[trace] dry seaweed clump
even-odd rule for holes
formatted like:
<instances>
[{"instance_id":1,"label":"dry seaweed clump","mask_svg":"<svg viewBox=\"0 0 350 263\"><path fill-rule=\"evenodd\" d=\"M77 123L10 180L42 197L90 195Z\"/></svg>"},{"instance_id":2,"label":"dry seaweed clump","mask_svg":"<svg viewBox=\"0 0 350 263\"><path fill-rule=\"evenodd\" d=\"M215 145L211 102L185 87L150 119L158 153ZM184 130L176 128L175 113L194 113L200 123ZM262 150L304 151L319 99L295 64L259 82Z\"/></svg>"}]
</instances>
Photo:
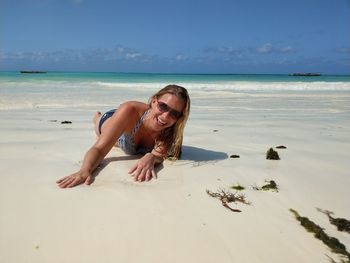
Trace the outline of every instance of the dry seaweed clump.
<instances>
[{"instance_id":1,"label":"dry seaweed clump","mask_svg":"<svg viewBox=\"0 0 350 263\"><path fill-rule=\"evenodd\" d=\"M278 186L274 180L269 180L271 181L265 181L268 183L260 187L256 186L253 186L254 191L255 190L262 191L268 191L272 190L273 191L278 192L279 189Z\"/></svg>"},{"instance_id":2,"label":"dry seaweed clump","mask_svg":"<svg viewBox=\"0 0 350 263\"><path fill-rule=\"evenodd\" d=\"M310 232L314 233L315 238L319 239L325 244L335 253L340 254L346 257L350 260L350 254L346 249L345 245L343 244L336 238L328 236L320 226L316 224L312 221L305 217L300 216L296 210L290 209L289 209L294 215L295 217L305 229L309 232Z\"/></svg>"},{"instance_id":3,"label":"dry seaweed clump","mask_svg":"<svg viewBox=\"0 0 350 263\"><path fill-rule=\"evenodd\" d=\"M232 193L228 191L222 190L224 189L220 189L216 192L211 192L210 190L206 190L207 194L210 196L220 200L223 206L233 212L240 212L242 211L238 209L234 209L229 206L228 203L235 202L233 203L240 202L244 204L249 205L251 203L245 200L245 196L241 194Z\"/></svg>"},{"instance_id":4,"label":"dry seaweed clump","mask_svg":"<svg viewBox=\"0 0 350 263\"><path fill-rule=\"evenodd\" d=\"M329 219L330 223L336 226L338 231L342 231L345 232L350 233L350 221L344 218L335 218L331 216L335 213L327 210L323 210L319 208L317 208L318 211L327 215Z\"/></svg>"},{"instance_id":5,"label":"dry seaweed clump","mask_svg":"<svg viewBox=\"0 0 350 263\"><path fill-rule=\"evenodd\" d=\"M280 160L280 159L279 155L277 151L273 150L273 148L271 148L267 151L266 155L266 159L271 160Z\"/></svg>"}]
</instances>

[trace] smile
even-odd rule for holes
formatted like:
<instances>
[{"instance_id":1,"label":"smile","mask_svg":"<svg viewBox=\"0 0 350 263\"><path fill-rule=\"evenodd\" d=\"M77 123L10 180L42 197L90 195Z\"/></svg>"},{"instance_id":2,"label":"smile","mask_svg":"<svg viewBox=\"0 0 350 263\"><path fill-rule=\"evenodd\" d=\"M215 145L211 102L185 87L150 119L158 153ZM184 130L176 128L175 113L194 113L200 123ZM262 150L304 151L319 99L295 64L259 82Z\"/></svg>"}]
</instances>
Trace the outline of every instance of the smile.
<instances>
[{"instance_id":1,"label":"smile","mask_svg":"<svg viewBox=\"0 0 350 263\"><path fill-rule=\"evenodd\" d=\"M157 119L157 120L159 124L163 126L166 125L166 122L162 121L158 116Z\"/></svg>"}]
</instances>

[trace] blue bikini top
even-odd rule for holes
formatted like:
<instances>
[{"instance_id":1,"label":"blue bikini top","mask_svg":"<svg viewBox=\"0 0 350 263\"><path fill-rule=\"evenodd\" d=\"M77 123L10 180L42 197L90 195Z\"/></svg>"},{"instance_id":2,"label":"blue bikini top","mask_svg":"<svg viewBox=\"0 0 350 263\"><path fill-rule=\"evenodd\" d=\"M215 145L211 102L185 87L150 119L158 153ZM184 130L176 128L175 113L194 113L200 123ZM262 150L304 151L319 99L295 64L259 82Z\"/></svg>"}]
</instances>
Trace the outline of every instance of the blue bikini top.
<instances>
[{"instance_id":1,"label":"blue bikini top","mask_svg":"<svg viewBox=\"0 0 350 263\"><path fill-rule=\"evenodd\" d=\"M130 134L126 133L124 133L118 138L117 142L117 146L121 148L125 153L133 155L136 154L141 153L143 154L152 151L153 147L139 147L135 144L134 137L137 132L139 129L150 110L146 110L143 114L133 129ZM103 114L100 120L99 125L99 131L101 134L101 128L104 122L113 115L116 110L117 109L113 109Z\"/></svg>"},{"instance_id":2,"label":"blue bikini top","mask_svg":"<svg viewBox=\"0 0 350 263\"><path fill-rule=\"evenodd\" d=\"M139 129L150 110L146 110L139 120L133 129L130 134L126 133L123 133L118 139L118 145L125 153L130 154L136 154L141 153L143 154L152 151L153 147L148 147L150 148L144 147L139 147L135 144L134 137L136 133Z\"/></svg>"}]
</instances>

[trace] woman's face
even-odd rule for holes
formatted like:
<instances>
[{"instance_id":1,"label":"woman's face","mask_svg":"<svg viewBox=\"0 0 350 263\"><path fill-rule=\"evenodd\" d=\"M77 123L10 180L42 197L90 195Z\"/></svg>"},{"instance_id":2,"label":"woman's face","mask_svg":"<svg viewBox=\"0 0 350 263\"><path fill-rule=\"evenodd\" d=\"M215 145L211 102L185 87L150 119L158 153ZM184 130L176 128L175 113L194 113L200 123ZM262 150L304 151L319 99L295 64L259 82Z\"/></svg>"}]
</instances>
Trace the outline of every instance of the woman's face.
<instances>
[{"instance_id":1,"label":"woman's face","mask_svg":"<svg viewBox=\"0 0 350 263\"><path fill-rule=\"evenodd\" d=\"M184 101L180 99L176 96L172 94L167 93L158 98L154 98L151 105L153 114L154 115L153 120L153 125L156 130L162 130L166 128L170 127L176 123L176 122L181 116L184 109L185 105Z\"/></svg>"}]
</instances>

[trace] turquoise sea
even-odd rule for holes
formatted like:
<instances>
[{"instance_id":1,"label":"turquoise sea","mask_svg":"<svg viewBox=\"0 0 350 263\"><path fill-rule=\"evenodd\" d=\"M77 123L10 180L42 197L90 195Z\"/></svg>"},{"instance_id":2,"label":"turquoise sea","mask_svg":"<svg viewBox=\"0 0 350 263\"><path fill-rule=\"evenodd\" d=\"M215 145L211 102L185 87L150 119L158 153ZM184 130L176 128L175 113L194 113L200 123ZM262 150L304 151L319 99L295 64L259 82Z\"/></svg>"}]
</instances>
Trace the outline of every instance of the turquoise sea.
<instances>
[{"instance_id":1,"label":"turquoise sea","mask_svg":"<svg viewBox=\"0 0 350 263\"><path fill-rule=\"evenodd\" d=\"M100 81L120 83L157 83L164 82L173 83L182 82L197 83L230 82L234 81L257 82L350 82L350 75L326 75L311 77L294 76L274 74L269 75L255 74L164 74L142 73L133 73L91 72L48 72L44 74L22 74L19 72L0 72L0 82L5 81L14 81L18 82L27 81L40 81L44 80L48 81Z\"/></svg>"},{"instance_id":2,"label":"turquoise sea","mask_svg":"<svg viewBox=\"0 0 350 263\"><path fill-rule=\"evenodd\" d=\"M298 77L286 75L250 75L228 74L163 74L119 73L55 72L51 72L36 74L25 74L18 72L0 72L0 110L27 109L77 108L92 109L105 109L118 104L126 100L135 100L146 101L153 94L161 88L169 84L175 84L183 86L188 90L195 104L204 106L212 102L214 98L221 99L220 104L224 105L239 104L234 98L245 96L246 100L241 104L245 108L245 103L249 103L248 99L253 96L262 98L267 94L271 95L306 94L326 94L338 93L348 96L350 92L350 76L336 76L326 75L315 77Z\"/></svg>"}]
</instances>

